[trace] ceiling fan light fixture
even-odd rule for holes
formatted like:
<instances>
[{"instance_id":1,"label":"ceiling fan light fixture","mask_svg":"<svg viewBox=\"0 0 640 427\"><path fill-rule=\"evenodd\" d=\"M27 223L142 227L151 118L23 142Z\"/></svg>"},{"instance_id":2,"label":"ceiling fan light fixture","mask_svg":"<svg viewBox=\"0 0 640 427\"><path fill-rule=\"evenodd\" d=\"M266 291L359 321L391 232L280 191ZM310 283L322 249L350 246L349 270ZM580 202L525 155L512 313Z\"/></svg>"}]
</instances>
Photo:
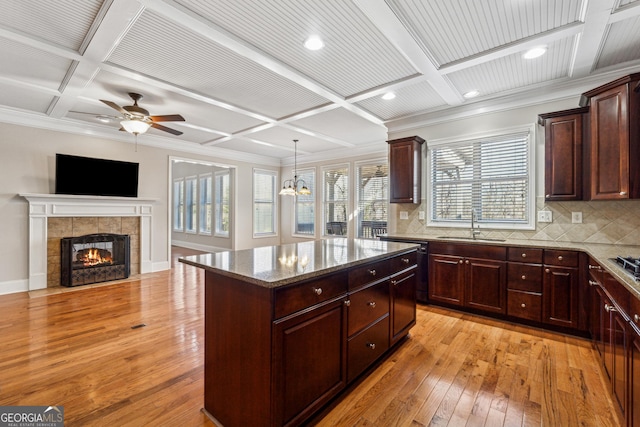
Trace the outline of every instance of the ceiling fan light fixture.
<instances>
[{"instance_id":1,"label":"ceiling fan light fixture","mask_svg":"<svg viewBox=\"0 0 640 427\"><path fill-rule=\"evenodd\" d=\"M537 46L530 49L526 52L523 54L523 58L528 59L533 59L541 56L545 54L547 50L547 46Z\"/></svg>"},{"instance_id":2,"label":"ceiling fan light fixture","mask_svg":"<svg viewBox=\"0 0 640 427\"><path fill-rule=\"evenodd\" d=\"M150 124L144 121L135 119L127 119L120 122L121 126L128 132L134 134L142 134L146 132L149 128Z\"/></svg>"}]
</instances>

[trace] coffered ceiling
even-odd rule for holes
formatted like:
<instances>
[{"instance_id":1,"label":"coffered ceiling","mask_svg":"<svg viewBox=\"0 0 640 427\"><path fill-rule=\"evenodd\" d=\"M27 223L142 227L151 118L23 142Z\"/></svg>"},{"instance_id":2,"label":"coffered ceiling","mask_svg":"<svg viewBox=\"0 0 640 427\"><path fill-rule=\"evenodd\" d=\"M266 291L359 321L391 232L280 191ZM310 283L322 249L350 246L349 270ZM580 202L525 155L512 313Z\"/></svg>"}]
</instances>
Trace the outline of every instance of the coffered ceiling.
<instances>
[{"instance_id":1,"label":"coffered ceiling","mask_svg":"<svg viewBox=\"0 0 640 427\"><path fill-rule=\"evenodd\" d=\"M105 99L122 106L132 105L128 92L143 94L140 104L154 115L181 113L186 121L162 123L184 133L178 137L153 128L139 137L139 143L167 147L231 159L289 163L293 155L293 139L298 139L299 158L319 159L386 150L387 131L536 102L575 96L582 92L640 68L640 0L168 0L4 0L0 20L0 121L133 141L133 136L119 130L118 112L98 100ZM324 49L309 51L302 45L310 34L322 37ZM547 53L535 59L523 59L524 51L544 45ZM462 94L476 90L479 96L467 100ZM391 101L380 98L389 91L397 95Z\"/></svg>"}]
</instances>

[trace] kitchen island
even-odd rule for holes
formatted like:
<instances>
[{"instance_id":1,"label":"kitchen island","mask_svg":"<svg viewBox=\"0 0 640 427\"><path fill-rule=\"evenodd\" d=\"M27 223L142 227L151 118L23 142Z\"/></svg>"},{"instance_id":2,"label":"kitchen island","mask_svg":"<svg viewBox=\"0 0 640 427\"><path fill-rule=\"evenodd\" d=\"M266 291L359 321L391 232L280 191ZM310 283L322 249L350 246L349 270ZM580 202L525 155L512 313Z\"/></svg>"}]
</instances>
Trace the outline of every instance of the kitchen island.
<instances>
[{"instance_id":1,"label":"kitchen island","mask_svg":"<svg viewBox=\"0 0 640 427\"><path fill-rule=\"evenodd\" d=\"M205 269L205 412L215 422L226 427L300 425L337 395L405 337L415 322L417 245L371 240L338 238L284 245L190 256L179 261Z\"/></svg>"}]
</instances>

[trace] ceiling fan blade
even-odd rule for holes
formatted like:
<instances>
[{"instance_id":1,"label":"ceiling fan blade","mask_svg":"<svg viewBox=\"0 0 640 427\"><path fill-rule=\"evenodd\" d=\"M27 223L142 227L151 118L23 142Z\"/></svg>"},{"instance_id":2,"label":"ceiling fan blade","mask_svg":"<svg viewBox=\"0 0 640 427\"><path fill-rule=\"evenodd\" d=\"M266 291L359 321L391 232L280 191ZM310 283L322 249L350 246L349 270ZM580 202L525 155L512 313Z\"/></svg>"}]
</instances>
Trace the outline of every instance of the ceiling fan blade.
<instances>
[{"instance_id":1,"label":"ceiling fan blade","mask_svg":"<svg viewBox=\"0 0 640 427\"><path fill-rule=\"evenodd\" d=\"M118 105L113 102L105 100L99 100L104 103L110 107L118 111L122 114L126 116L128 115L128 112Z\"/></svg>"},{"instance_id":2,"label":"ceiling fan blade","mask_svg":"<svg viewBox=\"0 0 640 427\"><path fill-rule=\"evenodd\" d=\"M170 133L174 135L181 135L184 133L183 132L152 122L151 125L151 127Z\"/></svg>"},{"instance_id":3,"label":"ceiling fan blade","mask_svg":"<svg viewBox=\"0 0 640 427\"><path fill-rule=\"evenodd\" d=\"M185 121L184 117L178 114L174 114L170 115L159 115L149 116L150 120L154 122L158 122L177 121Z\"/></svg>"}]
</instances>

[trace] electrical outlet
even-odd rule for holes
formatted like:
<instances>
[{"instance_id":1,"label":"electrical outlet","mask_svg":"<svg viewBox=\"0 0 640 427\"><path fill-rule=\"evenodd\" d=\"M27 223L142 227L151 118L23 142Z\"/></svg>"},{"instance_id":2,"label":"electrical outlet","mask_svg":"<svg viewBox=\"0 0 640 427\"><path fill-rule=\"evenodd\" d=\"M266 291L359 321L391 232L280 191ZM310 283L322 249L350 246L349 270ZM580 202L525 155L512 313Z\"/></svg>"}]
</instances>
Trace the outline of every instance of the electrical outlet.
<instances>
[{"instance_id":1,"label":"electrical outlet","mask_svg":"<svg viewBox=\"0 0 640 427\"><path fill-rule=\"evenodd\" d=\"M538 211L537 214L537 218L538 222L543 223L548 223L552 222L552 212L550 211Z\"/></svg>"},{"instance_id":2,"label":"electrical outlet","mask_svg":"<svg viewBox=\"0 0 640 427\"><path fill-rule=\"evenodd\" d=\"M403 220L407 220L408 218L408 212L406 211L400 211L400 219Z\"/></svg>"},{"instance_id":3,"label":"electrical outlet","mask_svg":"<svg viewBox=\"0 0 640 427\"><path fill-rule=\"evenodd\" d=\"M419 211L419 220L425 220L425 212L423 211Z\"/></svg>"},{"instance_id":4,"label":"electrical outlet","mask_svg":"<svg viewBox=\"0 0 640 427\"><path fill-rule=\"evenodd\" d=\"M583 222L582 219L582 212L572 212L572 223L579 224Z\"/></svg>"}]
</instances>

